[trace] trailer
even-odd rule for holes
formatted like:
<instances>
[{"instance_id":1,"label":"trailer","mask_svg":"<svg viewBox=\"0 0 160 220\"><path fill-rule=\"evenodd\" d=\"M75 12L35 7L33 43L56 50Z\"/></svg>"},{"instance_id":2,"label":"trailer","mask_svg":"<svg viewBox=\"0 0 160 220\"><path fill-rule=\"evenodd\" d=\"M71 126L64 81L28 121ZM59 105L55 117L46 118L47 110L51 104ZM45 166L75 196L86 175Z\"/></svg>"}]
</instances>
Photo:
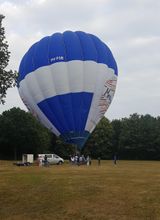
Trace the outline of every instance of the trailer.
<instances>
[{"instance_id":1,"label":"trailer","mask_svg":"<svg viewBox=\"0 0 160 220\"><path fill-rule=\"evenodd\" d=\"M33 154L23 154L22 157L22 163L27 164L27 163L32 164L34 162L34 158Z\"/></svg>"}]
</instances>

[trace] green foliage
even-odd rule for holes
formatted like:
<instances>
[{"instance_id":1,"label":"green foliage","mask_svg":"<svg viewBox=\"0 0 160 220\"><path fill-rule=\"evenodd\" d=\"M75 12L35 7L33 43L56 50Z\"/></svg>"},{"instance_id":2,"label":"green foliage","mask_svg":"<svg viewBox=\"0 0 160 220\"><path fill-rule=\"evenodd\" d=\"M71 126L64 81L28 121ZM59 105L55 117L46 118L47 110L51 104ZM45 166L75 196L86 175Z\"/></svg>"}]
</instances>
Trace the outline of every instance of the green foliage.
<instances>
[{"instance_id":1,"label":"green foliage","mask_svg":"<svg viewBox=\"0 0 160 220\"><path fill-rule=\"evenodd\" d=\"M4 16L0 14L0 104L4 104L5 102L6 93L7 89L15 85L16 73L11 70L6 70L6 68L8 65L9 60L10 56L10 52L8 50L8 44L6 40L5 39L5 31L3 26L2 28L2 21L4 18Z\"/></svg>"},{"instance_id":2,"label":"green foliage","mask_svg":"<svg viewBox=\"0 0 160 220\"><path fill-rule=\"evenodd\" d=\"M156 150L160 149L160 142L158 142L158 135L159 137L157 126L159 123L157 119L152 117L149 115L141 116L137 114L132 114L128 119L126 118L121 120L121 133L119 141L119 152L121 156L121 158L128 159L160 159L160 155L157 155L158 151Z\"/></svg>"},{"instance_id":3,"label":"green foliage","mask_svg":"<svg viewBox=\"0 0 160 220\"><path fill-rule=\"evenodd\" d=\"M112 136L112 143L113 153L116 154L118 153L119 149L119 140L121 135L122 125L122 124L120 120L113 120L111 123L113 131Z\"/></svg>"},{"instance_id":4,"label":"green foliage","mask_svg":"<svg viewBox=\"0 0 160 220\"><path fill-rule=\"evenodd\" d=\"M11 110L7 111L4 112L0 117L0 152L3 157L13 158L20 157L24 153L32 153L34 154L46 152L50 147L51 143L51 135L49 131L41 125L39 123L31 114L19 109L20 108L12 108Z\"/></svg>"},{"instance_id":5,"label":"green foliage","mask_svg":"<svg viewBox=\"0 0 160 220\"><path fill-rule=\"evenodd\" d=\"M75 146L71 144L68 144L64 143L64 141L62 139L58 138L57 137L56 142L53 146L52 151L57 154L66 159L69 159L70 155L74 155L75 153Z\"/></svg>"},{"instance_id":6,"label":"green foliage","mask_svg":"<svg viewBox=\"0 0 160 220\"><path fill-rule=\"evenodd\" d=\"M111 158L113 153L112 150L112 134L113 132L112 127L108 119L104 117L103 117L100 122L96 127L93 133L90 137L86 144L85 148L83 152L87 155L88 153L91 157L95 158L100 157L103 159L106 159Z\"/></svg>"}]
</instances>

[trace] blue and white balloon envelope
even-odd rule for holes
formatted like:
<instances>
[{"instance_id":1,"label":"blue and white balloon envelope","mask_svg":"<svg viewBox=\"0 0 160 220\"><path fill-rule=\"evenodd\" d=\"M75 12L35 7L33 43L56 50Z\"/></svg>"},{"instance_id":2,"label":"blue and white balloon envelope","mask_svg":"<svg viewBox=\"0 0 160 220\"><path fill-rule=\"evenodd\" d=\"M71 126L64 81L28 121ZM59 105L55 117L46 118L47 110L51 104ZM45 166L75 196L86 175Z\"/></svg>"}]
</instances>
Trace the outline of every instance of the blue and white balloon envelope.
<instances>
[{"instance_id":1,"label":"blue and white balloon envelope","mask_svg":"<svg viewBox=\"0 0 160 220\"><path fill-rule=\"evenodd\" d=\"M23 57L19 67L18 86L19 93L24 103L32 114L38 118L41 122L55 134L62 137L66 142L75 144L80 148L82 148L88 137L107 110L113 98L115 92L117 79L117 66L114 58L110 50L107 45L94 35L78 31L75 32L69 31L62 33L56 33L51 36L44 37L44 38L34 44Z\"/></svg>"}]
</instances>

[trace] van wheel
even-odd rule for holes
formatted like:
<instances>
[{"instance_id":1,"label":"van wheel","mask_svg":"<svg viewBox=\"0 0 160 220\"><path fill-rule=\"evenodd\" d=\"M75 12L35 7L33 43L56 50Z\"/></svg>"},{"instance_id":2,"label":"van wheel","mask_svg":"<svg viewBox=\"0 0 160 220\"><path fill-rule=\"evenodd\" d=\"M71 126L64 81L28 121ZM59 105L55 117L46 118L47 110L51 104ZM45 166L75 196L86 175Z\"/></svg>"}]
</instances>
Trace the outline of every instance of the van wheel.
<instances>
[{"instance_id":1,"label":"van wheel","mask_svg":"<svg viewBox=\"0 0 160 220\"><path fill-rule=\"evenodd\" d=\"M58 165L62 165L62 161L60 161L59 160Z\"/></svg>"}]
</instances>

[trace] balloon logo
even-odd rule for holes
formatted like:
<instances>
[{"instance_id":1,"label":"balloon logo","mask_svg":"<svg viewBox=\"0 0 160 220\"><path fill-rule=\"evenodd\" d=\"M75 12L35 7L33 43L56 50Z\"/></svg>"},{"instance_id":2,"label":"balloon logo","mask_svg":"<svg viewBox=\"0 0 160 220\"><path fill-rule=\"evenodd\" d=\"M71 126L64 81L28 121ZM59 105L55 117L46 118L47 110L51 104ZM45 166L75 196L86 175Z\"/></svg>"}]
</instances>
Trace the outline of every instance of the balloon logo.
<instances>
[{"instance_id":1,"label":"balloon logo","mask_svg":"<svg viewBox=\"0 0 160 220\"><path fill-rule=\"evenodd\" d=\"M18 86L19 93L24 103L31 112L36 117L48 128L55 134L62 137L66 142L75 144L80 148L82 148L91 132L93 131L96 125L101 119L111 103L115 92L117 79L117 66L114 58L109 48L100 39L93 35L79 31L75 32L69 31L62 33L56 33L51 36L44 37L44 38L34 44L23 57L19 67Z\"/></svg>"}]
</instances>

